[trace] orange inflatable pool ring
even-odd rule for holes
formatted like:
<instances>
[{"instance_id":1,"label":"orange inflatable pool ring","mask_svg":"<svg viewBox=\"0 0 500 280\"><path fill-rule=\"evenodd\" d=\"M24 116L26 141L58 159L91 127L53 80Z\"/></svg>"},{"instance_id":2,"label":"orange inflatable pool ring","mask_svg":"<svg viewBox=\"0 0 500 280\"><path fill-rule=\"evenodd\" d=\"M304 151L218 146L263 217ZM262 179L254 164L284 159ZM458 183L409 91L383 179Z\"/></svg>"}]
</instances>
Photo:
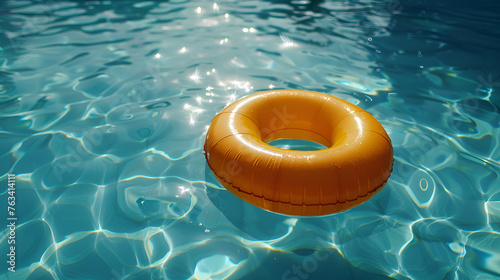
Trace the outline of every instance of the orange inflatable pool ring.
<instances>
[{"instance_id":1,"label":"orange inflatable pool ring","mask_svg":"<svg viewBox=\"0 0 500 280\"><path fill-rule=\"evenodd\" d=\"M245 97L224 108L213 120L208 130L204 147L208 164L218 181L228 190L240 198L254 205L270 211L289 215L304 216L315 216L331 214L349 209L366 201L382 189L392 171L393 155L391 140L380 123L366 111L352 104L329 95L315 92L292 90L277 90L257 93ZM306 151L286 150L266 144L271 141L290 138L313 141L328 147L322 150Z\"/></svg>"}]
</instances>

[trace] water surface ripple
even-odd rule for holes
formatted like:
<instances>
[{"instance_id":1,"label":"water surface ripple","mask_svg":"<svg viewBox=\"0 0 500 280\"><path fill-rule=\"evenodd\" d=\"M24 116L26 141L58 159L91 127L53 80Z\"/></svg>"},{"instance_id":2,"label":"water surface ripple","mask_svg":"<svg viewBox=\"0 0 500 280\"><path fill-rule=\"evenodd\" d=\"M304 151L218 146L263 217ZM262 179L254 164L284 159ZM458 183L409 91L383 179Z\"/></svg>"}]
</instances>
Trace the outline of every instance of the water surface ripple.
<instances>
[{"instance_id":1,"label":"water surface ripple","mask_svg":"<svg viewBox=\"0 0 500 280\"><path fill-rule=\"evenodd\" d=\"M16 174L16 272L2 271L1 279L456 279L500 279L500 99L499 4L493 1L310 1L143 1L9 0L0 2L0 206L0 220L7 221L7 174ZM230 102L257 91L283 88L319 91L345 99L369 111L382 123L392 139L395 157L394 170L385 188L371 200L346 212L318 218L288 217L263 211L245 203L221 188L207 167L202 150L206 130L215 114ZM9 228L2 228L0 240L0 261L6 268Z\"/></svg>"}]
</instances>

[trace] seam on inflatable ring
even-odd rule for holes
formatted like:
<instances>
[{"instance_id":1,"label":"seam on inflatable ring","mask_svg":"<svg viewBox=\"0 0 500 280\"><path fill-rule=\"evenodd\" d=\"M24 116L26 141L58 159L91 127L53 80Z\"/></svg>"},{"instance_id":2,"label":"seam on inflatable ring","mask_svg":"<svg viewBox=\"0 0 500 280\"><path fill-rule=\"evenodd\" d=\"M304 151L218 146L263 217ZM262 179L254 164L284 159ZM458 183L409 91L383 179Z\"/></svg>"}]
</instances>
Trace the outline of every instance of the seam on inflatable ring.
<instances>
[{"instance_id":1,"label":"seam on inflatable ring","mask_svg":"<svg viewBox=\"0 0 500 280\"><path fill-rule=\"evenodd\" d=\"M254 123L257 127L257 125L254 120L247 115L239 112L230 111L228 112L219 112L214 118L214 119L219 116L225 114L237 114L243 116L244 116Z\"/></svg>"},{"instance_id":2,"label":"seam on inflatable ring","mask_svg":"<svg viewBox=\"0 0 500 280\"><path fill-rule=\"evenodd\" d=\"M371 130L366 130L369 131L373 133L377 134L384 138L390 145L392 148L392 143L390 139L389 137L389 139L383 135L375 131Z\"/></svg>"},{"instance_id":3,"label":"seam on inflatable ring","mask_svg":"<svg viewBox=\"0 0 500 280\"><path fill-rule=\"evenodd\" d=\"M349 111L348 114L347 114L343 117L338 120L337 121L332 127L332 133L334 132L340 122L342 121L353 114L359 112L363 112L361 111ZM363 110L362 108L361 110Z\"/></svg>"},{"instance_id":4,"label":"seam on inflatable ring","mask_svg":"<svg viewBox=\"0 0 500 280\"><path fill-rule=\"evenodd\" d=\"M216 177L232 187L239 192L241 192L252 196L257 198L266 200L266 201L278 203L289 204L295 206L328 206L348 203L349 202L353 202L359 199L360 198L365 197L375 192L378 192L387 182L393 170L393 164L391 165L391 169L389 173L389 175L386 180L382 182L382 184L378 186L374 189L373 190L368 192L367 194L362 196L358 196L356 199L339 202L323 204L320 203L316 204L308 204L304 203L300 204L296 204L288 202L277 201L268 199L263 196L258 196L252 193L250 193L243 191L237 187L223 179L218 176L210 165L207 157L207 153L205 150L205 157L207 164L212 172Z\"/></svg>"},{"instance_id":5,"label":"seam on inflatable ring","mask_svg":"<svg viewBox=\"0 0 500 280\"><path fill-rule=\"evenodd\" d=\"M212 147L213 148L214 148L224 139L228 137L233 136L237 134L245 134L253 136L259 138L259 137L262 138L260 134L257 136L253 134L249 133L241 133L237 132L239 133L233 134L235 133L227 135L218 140ZM237 114L243 116L247 118L252 122L254 123L257 128L259 128L258 127L254 120L253 120L249 117L247 115L236 112L224 112L217 114L212 120L212 121L219 116L223 114Z\"/></svg>"},{"instance_id":6,"label":"seam on inflatable ring","mask_svg":"<svg viewBox=\"0 0 500 280\"><path fill-rule=\"evenodd\" d=\"M259 138L254 135L255 134L248 133L238 133L234 134L228 134L230 135L225 136L219 140L210 148L215 148L221 141L229 137L237 135L249 135L257 138Z\"/></svg>"}]
</instances>

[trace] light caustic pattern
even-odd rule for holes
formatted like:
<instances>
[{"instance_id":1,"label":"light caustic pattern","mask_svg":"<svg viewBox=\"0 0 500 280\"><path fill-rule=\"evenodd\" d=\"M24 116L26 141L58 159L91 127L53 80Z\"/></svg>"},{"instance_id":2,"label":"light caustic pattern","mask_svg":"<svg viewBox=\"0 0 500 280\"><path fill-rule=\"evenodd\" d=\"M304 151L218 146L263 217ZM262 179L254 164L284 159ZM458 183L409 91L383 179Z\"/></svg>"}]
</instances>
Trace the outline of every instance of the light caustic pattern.
<instances>
[{"instance_id":1,"label":"light caustic pattern","mask_svg":"<svg viewBox=\"0 0 500 280\"><path fill-rule=\"evenodd\" d=\"M487 25L497 15L491 9L463 8L454 4L443 7L406 1L292 1L288 4L263 1L206 2L162 1L15 1L1 1L2 16L0 91L0 206L7 202L8 174L16 174L16 272L0 276L11 279L234 279L460 279L500 277L499 103L499 76L488 63L497 61L487 30L497 30ZM206 166L202 148L209 122L225 105L256 91L285 88L324 92L357 104L380 120L393 141L395 160L392 174L385 188L371 200L344 213L318 218L287 217L263 211L239 200L220 186ZM0 239L0 263L6 263L8 229L3 227ZM7 220L7 209L0 211L2 222ZM238 166L230 162L228 169L237 170Z\"/></svg>"}]
</instances>

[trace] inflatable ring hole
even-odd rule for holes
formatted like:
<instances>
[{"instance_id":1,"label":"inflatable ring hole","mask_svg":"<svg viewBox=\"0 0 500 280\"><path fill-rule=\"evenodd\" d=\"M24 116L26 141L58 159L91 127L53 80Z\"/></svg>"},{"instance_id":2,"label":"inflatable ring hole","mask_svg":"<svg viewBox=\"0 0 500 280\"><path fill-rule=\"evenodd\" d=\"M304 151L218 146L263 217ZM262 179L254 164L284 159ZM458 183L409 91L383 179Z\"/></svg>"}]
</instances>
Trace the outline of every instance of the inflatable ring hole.
<instances>
[{"instance_id":1,"label":"inflatable ring hole","mask_svg":"<svg viewBox=\"0 0 500 280\"><path fill-rule=\"evenodd\" d=\"M327 149L328 147L316 142L307 140L299 139L295 139L289 138L287 139L281 139L272 141L267 143L269 145L279 148L287 150L304 151L313 151Z\"/></svg>"},{"instance_id":2,"label":"inflatable ring hole","mask_svg":"<svg viewBox=\"0 0 500 280\"><path fill-rule=\"evenodd\" d=\"M287 128L287 127L277 130L273 131L262 138L263 141L268 144L277 140L286 139L310 142L314 143L318 148L314 148L310 150L303 150L305 151L320 150L328 148L332 146L329 140L320 134L315 132L311 130L312 124L306 129L300 128ZM292 148L287 150L297 150Z\"/></svg>"}]
</instances>

